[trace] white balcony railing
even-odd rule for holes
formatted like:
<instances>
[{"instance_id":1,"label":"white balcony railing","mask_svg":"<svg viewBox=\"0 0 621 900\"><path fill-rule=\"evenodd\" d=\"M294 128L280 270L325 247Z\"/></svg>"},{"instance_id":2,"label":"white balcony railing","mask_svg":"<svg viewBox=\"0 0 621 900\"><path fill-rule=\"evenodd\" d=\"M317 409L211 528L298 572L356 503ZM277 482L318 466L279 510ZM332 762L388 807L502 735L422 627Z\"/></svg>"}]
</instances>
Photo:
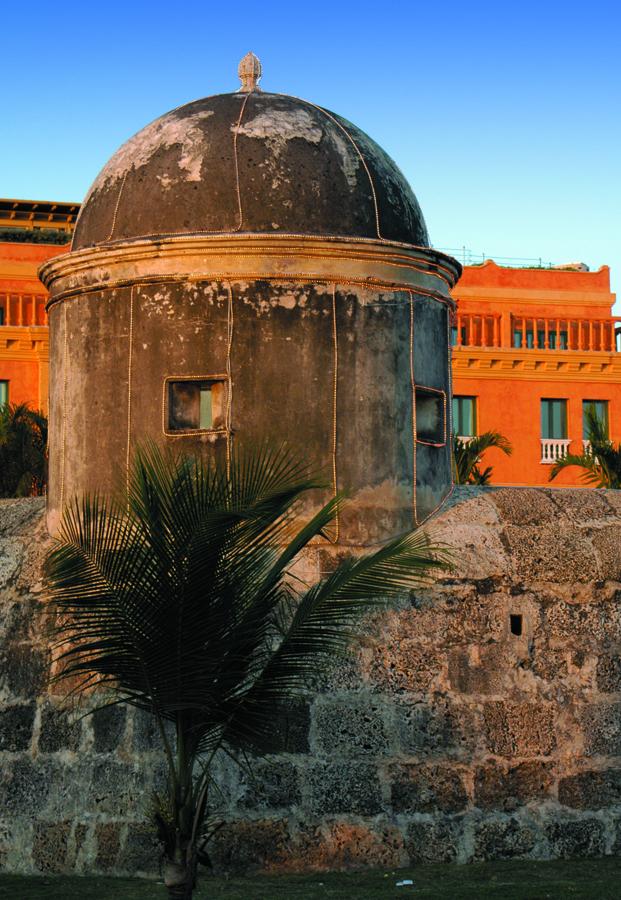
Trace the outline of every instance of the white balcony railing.
<instances>
[{"instance_id":1,"label":"white balcony railing","mask_svg":"<svg viewBox=\"0 0 621 900\"><path fill-rule=\"evenodd\" d=\"M541 464L553 464L567 455L569 446L571 442L569 439L541 439Z\"/></svg>"}]
</instances>

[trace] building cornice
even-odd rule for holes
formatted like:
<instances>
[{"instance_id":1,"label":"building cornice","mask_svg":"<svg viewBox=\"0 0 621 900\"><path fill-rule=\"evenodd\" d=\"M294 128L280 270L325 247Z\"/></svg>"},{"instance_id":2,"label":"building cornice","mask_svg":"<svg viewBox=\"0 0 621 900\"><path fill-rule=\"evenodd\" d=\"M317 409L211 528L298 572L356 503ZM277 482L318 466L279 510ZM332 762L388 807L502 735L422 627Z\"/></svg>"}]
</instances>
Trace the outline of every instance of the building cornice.
<instances>
[{"instance_id":1,"label":"building cornice","mask_svg":"<svg viewBox=\"0 0 621 900\"><path fill-rule=\"evenodd\" d=\"M539 352L533 350L458 348L454 347L452 356L454 377L461 378L543 381L560 381L614 383L621 383L621 354L596 351L556 351L550 350Z\"/></svg>"},{"instance_id":2,"label":"building cornice","mask_svg":"<svg viewBox=\"0 0 621 900\"><path fill-rule=\"evenodd\" d=\"M140 240L80 250L46 261L39 269L39 276L50 292L50 306L59 301L88 292L134 284L165 281L274 279L317 282L357 283L393 290L411 290L433 295L451 304L450 290L458 279L462 267L452 258L432 249L374 240L293 235L263 235L234 234L173 237L159 240Z\"/></svg>"}]
</instances>

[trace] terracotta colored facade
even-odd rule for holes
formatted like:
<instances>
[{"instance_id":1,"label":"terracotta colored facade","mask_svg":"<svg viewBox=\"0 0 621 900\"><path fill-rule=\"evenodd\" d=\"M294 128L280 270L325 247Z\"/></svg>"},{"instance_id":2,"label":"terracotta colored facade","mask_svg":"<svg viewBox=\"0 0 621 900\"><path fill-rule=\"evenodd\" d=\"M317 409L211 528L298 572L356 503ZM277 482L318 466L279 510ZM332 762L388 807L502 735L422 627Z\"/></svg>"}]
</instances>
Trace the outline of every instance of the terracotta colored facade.
<instances>
[{"instance_id":1,"label":"terracotta colored facade","mask_svg":"<svg viewBox=\"0 0 621 900\"><path fill-rule=\"evenodd\" d=\"M0 402L7 400L12 403L28 402L32 407L47 412L48 398L49 339L46 312L47 292L39 280L37 274L38 267L44 262L68 249L68 245L23 243L4 241L0 243Z\"/></svg>"},{"instance_id":2,"label":"terracotta colored facade","mask_svg":"<svg viewBox=\"0 0 621 900\"><path fill-rule=\"evenodd\" d=\"M591 273L576 267L560 269L521 269L500 267L490 260L479 266L467 266L453 294L459 306L453 330L453 388L456 429L476 434L494 429L508 438L514 447L511 458L494 449L486 452L483 465L493 465L493 484L547 485L553 459L566 452L582 453L584 436L583 423L584 408L592 402L598 404L595 411L607 419L610 439L621 441L621 355L618 351L617 321L610 313L616 297L611 292L608 266ZM579 468L563 471L552 484L581 484ZM469 422L469 410L475 413Z\"/></svg>"}]
</instances>

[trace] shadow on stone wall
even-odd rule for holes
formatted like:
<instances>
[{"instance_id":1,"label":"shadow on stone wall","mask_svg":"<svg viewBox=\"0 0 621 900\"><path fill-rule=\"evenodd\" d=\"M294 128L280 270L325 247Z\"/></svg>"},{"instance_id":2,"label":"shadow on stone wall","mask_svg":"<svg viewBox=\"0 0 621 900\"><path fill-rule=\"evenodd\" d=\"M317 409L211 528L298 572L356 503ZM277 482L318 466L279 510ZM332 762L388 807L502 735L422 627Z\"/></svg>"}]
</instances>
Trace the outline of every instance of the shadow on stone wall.
<instances>
[{"instance_id":1,"label":"shadow on stone wall","mask_svg":"<svg viewBox=\"0 0 621 900\"><path fill-rule=\"evenodd\" d=\"M296 870L370 865L392 867L420 862L605 855L621 853L621 492L599 490L462 488L431 525L434 537L455 548L455 568L441 582L366 624L361 644L351 662L334 670L320 685L311 704L284 712L275 730L274 755L255 762L252 779L224 760L219 761L219 813L227 820L211 850L216 870ZM62 697L47 693L49 654L45 641L40 564L46 548L42 503L38 499L0 502L0 864L6 871L156 872L158 851L144 818L150 790L163 779L163 763L149 719L123 708L105 709L86 719L63 708ZM333 550L317 548L301 564L307 576L316 577L331 567Z\"/></svg>"}]
</instances>

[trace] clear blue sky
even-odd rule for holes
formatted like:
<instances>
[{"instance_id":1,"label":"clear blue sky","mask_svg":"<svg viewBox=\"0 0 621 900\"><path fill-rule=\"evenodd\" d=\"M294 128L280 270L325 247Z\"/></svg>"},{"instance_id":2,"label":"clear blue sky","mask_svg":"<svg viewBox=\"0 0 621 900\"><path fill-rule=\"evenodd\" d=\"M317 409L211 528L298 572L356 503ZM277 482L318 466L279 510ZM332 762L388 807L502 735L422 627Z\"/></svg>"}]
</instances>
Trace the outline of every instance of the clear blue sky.
<instances>
[{"instance_id":1,"label":"clear blue sky","mask_svg":"<svg viewBox=\"0 0 621 900\"><path fill-rule=\"evenodd\" d=\"M358 124L388 150L407 176L420 200L435 247L466 247L489 256L530 257L558 262L582 260L593 267L609 263L616 288L621 291L621 9L614 2L451 2L440 3L342 2L193 2L105 2L34 2L3 4L2 21L5 48L0 151L0 196L81 201L101 166L122 142L159 114L199 96L237 89L237 60L251 48L263 61L263 89L299 95L336 111Z\"/></svg>"}]
</instances>

